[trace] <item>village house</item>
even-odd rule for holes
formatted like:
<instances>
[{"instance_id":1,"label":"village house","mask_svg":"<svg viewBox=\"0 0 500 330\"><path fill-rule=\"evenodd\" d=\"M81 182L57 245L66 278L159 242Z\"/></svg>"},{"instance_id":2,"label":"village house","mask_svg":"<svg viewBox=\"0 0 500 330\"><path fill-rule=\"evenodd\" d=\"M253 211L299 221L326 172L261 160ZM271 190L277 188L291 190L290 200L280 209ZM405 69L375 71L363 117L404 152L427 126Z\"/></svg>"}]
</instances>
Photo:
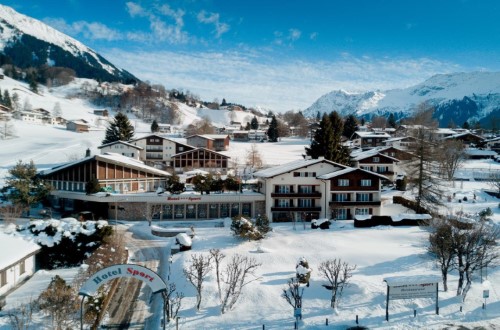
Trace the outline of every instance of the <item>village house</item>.
<instances>
[{"instance_id":1,"label":"village house","mask_svg":"<svg viewBox=\"0 0 500 330\"><path fill-rule=\"evenodd\" d=\"M218 134L206 134L204 135L194 135L187 137L187 144L188 144L197 148L204 148L215 151L224 151L228 150L229 146L229 139L230 141L229 135L225 134L220 135Z\"/></svg>"},{"instance_id":2,"label":"village house","mask_svg":"<svg viewBox=\"0 0 500 330\"><path fill-rule=\"evenodd\" d=\"M466 148L483 147L485 143L485 139L477 135L470 132L463 132L445 137L444 140L448 140L461 141Z\"/></svg>"},{"instance_id":3,"label":"village house","mask_svg":"<svg viewBox=\"0 0 500 330\"><path fill-rule=\"evenodd\" d=\"M146 136L134 139L127 142L131 144L142 148L140 155L140 160L151 166L162 168L165 167L173 167L173 156L179 153L195 149L195 147L169 139L156 134L152 134Z\"/></svg>"},{"instance_id":4,"label":"village house","mask_svg":"<svg viewBox=\"0 0 500 330\"><path fill-rule=\"evenodd\" d=\"M23 238L10 235L4 233L0 233L0 308L1 310L3 300L2 297L4 295L14 288L27 278L35 273L36 269L35 256L40 250L40 246L33 242L24 240Z\"/></svg>"},{"instance_id":5,"label":"village house","mask_svg":"<svg viewBox=\"0 0 500 330\"><path fill-rule=\"evenodd\" d=\"M368 132L356 131L351 138L353 141L354 146L359 147L365 150L381 146L383 146L385 141L392 137L388 133L382 132Z\"/></svg>"},{"instance_id":6,"label":"village house","mask_svg":"<svg viewBox=\"0 0 500 330\"><path fill-rule=\"evenodd\" d=\"M110 143L104 144L97 148L101 150L101 154L112 153L116 153L128 157L138 160L140 160L141 152L145 148L140 147L124 141L115 141Z\"/></svg>"},{"instance_id":7,"label":"village house","mask_svg":"<svg viewBox=\"0 0 500 330\"><path fill-rule=\"evenodd\" d=\"M86 120L82 119L78 120L70 120L66 122L66 128L67 130L80 133L85 132L89 132L90 125L89 124Z\"/></svg>"},{"instance_id":8,"label":"village house","mask_svg":"<svg viewBox=\"0 0 500 330\"><path fill-rule=\"evenodd\" d=\"M370 150L351 154L353 165L355 167L383 175L387 178L393 183L396 179L397 175L402 173L398 166L399 160L395 158L382 153L379 149L372 149Z\"/></svg>"},{"instance_id":9,"label":"village house","mask_svg":"<svg viewBox=\"0 0 500 330\"><path fill-rule=\"evenodd\" d=\"M93 109L93 114L98 116L107 117L109 116L109 114L108 110L104 109L95 109L94 111Z\"/></svg>"}]
</instances>

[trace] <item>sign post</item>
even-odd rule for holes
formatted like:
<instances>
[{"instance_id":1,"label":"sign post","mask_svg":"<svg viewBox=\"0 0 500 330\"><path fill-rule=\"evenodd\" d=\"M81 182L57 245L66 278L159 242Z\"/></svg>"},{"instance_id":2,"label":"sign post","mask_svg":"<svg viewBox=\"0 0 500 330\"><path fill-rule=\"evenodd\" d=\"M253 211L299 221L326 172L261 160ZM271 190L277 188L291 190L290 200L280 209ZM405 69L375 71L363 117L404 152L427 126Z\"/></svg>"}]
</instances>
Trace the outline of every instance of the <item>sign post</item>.
<instances>
[{"instance_id":1,"label":"sign post","mask_svg":"<svg viewBox=\"0 0 500 330\"><path fill-rule=\"evenodd\" d=\"M387 284L386 314L386 321L389 321L389 301L392 300L406 299L425 298L434 298L436 302L435 310L437 315L439 314L438 295L438 284L440 280L440 276L401 276L399 277L393 277L385 278L384 280Z\"/></svg>"},{"instance_id":2,"label":"sign post","mask_svg":"<svg viewBox=\"0 0 500 330\"><path fill-rule=\"evenodd\" d=\"M484 290L483 291L483 296L484 300L483 309L487 308L486 307L486 299L489 298L489 291L490 290L486 289Z\"/></svg>"}]
</instances>

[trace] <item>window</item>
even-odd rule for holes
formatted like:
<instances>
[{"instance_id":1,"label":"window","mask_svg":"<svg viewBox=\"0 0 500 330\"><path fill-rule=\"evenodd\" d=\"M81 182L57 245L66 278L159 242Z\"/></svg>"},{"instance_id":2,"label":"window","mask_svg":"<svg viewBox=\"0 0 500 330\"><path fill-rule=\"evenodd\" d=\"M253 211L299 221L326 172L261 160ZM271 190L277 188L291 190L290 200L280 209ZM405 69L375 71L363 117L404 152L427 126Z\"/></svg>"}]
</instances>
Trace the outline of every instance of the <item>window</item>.
<instances>
[{"instance_id":1,"label":"window","mask_svg":"<svg viewBox=\"0 0 500 330\"><path fill-rule=\"evenodd\" d=\"M279 199L278 202L278 207L289 207L289 200L287 199Z\"/></svg>"},{"instance_id":2,"label":"window","mask_svg":"<svg viewBox=\"0 0 500 330\"><path fill-rule=\"evenodd\" d=\"M282 194L289 193L290 191L290 186L286 185L280 185L279 187L278 185L278 190L277 192Z\"/></svg>"},{"instance_id":3,"label":"window","mask_svg":"<svg viewBox=\"0 0 500 330\"><path fill-rule=\"evenodd\" d=\"M335 218L339 220L343 220L347 219L347 209L336 209L338 210L334 210L334 212L336 215L336 217Z\"/></svg>"},{"instance_id":4,"label":"window","mask_svg":"<svg viewBox=\"0 0 500 330\"><path fill-rule=\"evenodd\" d=\"M373 157L373 162L377 163L380 162L380 157Z\"/></svg>"},{"instance_id":5,"label":"window","mask_svg":"<svg viewBox=\"0 0 500 330\"><path fill-rule=\"evenodd\" d=\"M299 192L302 193L308 193L308 194L313 192L313 186L299 186Z\"/></svg>"},{"instance_id":6,"label":"window","mask_svg":"<svg viewBox=\"0 0 500 330\"><path fill-rule=\"evenodd\" d=\"M6 285L7 283L7 276L6 271L2 271L1 273L0 271L0 287L2 287Z\"/></svg>"},{"instance_id":7,"label":"window","mask_svg":"<svg viewBox=\"0 0 500 330\"><path fill-rule=\"evenodd\" d=\"M25 259L23 259L20 263L19 265L20 269L20 275L24 274L26 272L25 267Z\"/></svg>"},{"instance_id":8,"label":"window","mask_svg":"<svg viewBox=\"0 0 500 330\"><path fill-rule=\"evenodd\" d=\"M384 173L388 172L388 167L386 166L378 166L377 169L377 173Z\"/></svg>"},{"instance_id":9,"label":"window","mask_svg":"<svg viewBox=\"0 0 500 330\"><path fill-rule=\"evenodd\" d=\"M361 182L361 186L366 187L368 187L372 185L371 179L362 179Z\"/></svg>"},{"instance_id":10,"label":"window","mask_svg":"<svg viewBox=\"0 0 500 330\"><path fill-rule=\"evenodd\" d=\"M339 179L338 182L338 186L349 186L349 180L347 179Z\"/></svg>"},{"instance_id":11,"label":"window","mask_svg":"<svg viewBox=\"0 0 500 330\"><path fill-rule=\"evenodd\" d=\"M356 195L356 201L367 202L372 200L372 194L368 193L359 193L357 194Z\"/></svg>"},{"instance_id":12,"label":"window","mask_svg":"<svg viewBox=\"0 0 500 330\"><path fill-rule=\"evenodd\" d=\"M298 206L301 207L305 208L308 207L312 207L312 200L310 199L299 199L298 202Z\"/></svg>"},{"instance_id":13,"label":"window","mask_svg":"<svg viewBox=\"0 0 500 330\"><path fill-rule=\"evenodd\" d=\"M369 214L369 209L367 208L356 208L355 213L357 215L369 215L370 213Z\"/></svg>"},{"instance_id":14,"label":"window","mask_svg":"<svg viewBox=\"0 0 500 330\"><path fill-rule=\"evenodd\" d=\"M334 200L339 202L348 201L349 201L349 195L346 193L338 193L340 194L335 194L335 198Z\"/></svg>"},{"instance_id":15,"label":"window","mask_svg":"<svg viewBox=\"0 0 500 330\"><path fill-rule=\"evenodd\" d=\"M316 172L295 172L293 173L294 177L316 177Z\"/></svg>"}]
</instances>

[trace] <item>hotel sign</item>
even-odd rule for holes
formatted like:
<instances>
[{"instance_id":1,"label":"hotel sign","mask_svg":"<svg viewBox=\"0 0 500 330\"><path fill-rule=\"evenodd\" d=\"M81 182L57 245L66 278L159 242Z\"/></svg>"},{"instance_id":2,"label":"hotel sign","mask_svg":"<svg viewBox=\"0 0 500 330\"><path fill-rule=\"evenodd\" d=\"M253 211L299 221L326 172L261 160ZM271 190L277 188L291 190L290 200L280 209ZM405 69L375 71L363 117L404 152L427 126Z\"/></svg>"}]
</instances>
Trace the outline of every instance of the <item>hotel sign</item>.
<instances>
[{"instance_id":1,"label":"hotel sign","mask_svg":"<svg viewBox=\"0 0 500 330\"><path fill-rule=\"evenodd\" d=\"M407 284L394 286L390 286L389 295L389 300L407 299L420 298L435 298L437 289L437 283L422 283L420 284Z\"/></svg>"},{"instance_id":2,"label":"hotel sign","mask_svg":"<svg viewBox=\"0 0 500 330\"><path fill-rule=\"evenodd\" d=\"M183 196L170 196L166 198L168 199L166 200L171 201L201 201L202 199L201 197Z\"/></svg>"},{"instance_id":3,"label":"hotel sign","mask_svg":"<svg viewBox=\"0 0 500 330\"><path fill-rule=\"evenodd\" d=\"M119 264L107 267L93 274L83 285L80 289L79 295L87 296L91 296L95 295L99 287L107 282L117 278L125 277L136 278L146 283L151 288L153 293L157 293L166 290L166 284L158 274L151 270L145 267L133 264Z\"/></svg>"}]
</instances>

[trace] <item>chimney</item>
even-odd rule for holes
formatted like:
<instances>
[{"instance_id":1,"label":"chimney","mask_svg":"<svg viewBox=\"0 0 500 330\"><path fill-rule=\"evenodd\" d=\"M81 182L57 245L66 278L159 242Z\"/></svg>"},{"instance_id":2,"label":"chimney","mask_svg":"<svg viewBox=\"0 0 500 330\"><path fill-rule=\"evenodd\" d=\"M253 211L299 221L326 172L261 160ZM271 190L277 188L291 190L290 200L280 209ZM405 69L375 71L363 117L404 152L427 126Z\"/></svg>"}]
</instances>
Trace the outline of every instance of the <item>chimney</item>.
<instances>
[{"instance_id":1,"label":"chimney","mask_svg":"<svg viewBox=\"0 0 500 330\"><path fill-rule=\"evenodd\" d=\"M90 157L91 156L91 152L89 148L87 148L85 155L85 157Z\"/></svg>"}]
</instances>

